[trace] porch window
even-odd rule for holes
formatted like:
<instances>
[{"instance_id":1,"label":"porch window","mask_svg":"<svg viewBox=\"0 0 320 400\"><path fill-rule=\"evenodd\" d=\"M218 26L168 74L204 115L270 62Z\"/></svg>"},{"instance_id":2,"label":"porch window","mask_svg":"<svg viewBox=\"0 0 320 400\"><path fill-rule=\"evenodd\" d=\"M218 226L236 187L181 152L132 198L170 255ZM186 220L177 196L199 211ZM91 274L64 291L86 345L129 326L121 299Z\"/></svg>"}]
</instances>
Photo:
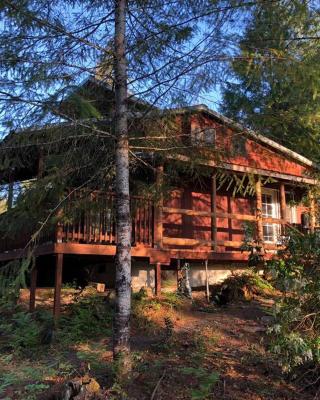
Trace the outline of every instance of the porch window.
<instances>
[{"instance_id":1,"label":"porch window","mask_svg":"<svg viewBox=\"0 0 320 400\"><path fill-rule=\"evenodd\" d=\"M262 194L262 218L280 218L280 207L279 200L278 191L273 189L263 189ZM280 225L278 224L268 222L263 224L263 239L265 242L269 242L273 243L276 242L280 233Z\"/></svg>"},{"instance_id":2,"label":"porch window","mask_svg":"<svg viewBox=\"0 0 320 400\"><path fill-rule=\"evenodd\" d=\"M286 221L289 223L293 224L297 224L298 223L297 212L297 207L294 202L295 202L294 193L292 192L286 192Z\"/></svg>"}]
</instances>

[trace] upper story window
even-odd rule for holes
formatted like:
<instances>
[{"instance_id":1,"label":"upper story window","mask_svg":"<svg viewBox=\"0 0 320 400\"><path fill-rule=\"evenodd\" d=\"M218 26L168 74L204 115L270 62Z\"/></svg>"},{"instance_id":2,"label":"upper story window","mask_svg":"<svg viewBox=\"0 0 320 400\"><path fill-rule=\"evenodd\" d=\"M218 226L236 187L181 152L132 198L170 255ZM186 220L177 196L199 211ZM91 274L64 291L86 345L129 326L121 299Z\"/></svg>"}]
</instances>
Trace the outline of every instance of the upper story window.
<instances>
[{"instance_id":1,"label":"upper story window","mask_svg":"<svg viewBox=\"0 0 320 400\"><path fill-rule=\"evenodd\" d=\"M235 133L232 137L232 155L235 156L241 156L246 157L247 153L246 144L246 139L243 135Z\"/></svg>"},{"instance_id":2,"label":"upper story window","mask_svg":"<svg viewBox=\"0 0 320 400\"><path fill-rule=\"evenodd\" d=\"M191 131L191 135L192 143L194 144L211 146L215 144L216 136L216 131L214 128L210 127L197 127Z\"/></svg>"}]
</instances>

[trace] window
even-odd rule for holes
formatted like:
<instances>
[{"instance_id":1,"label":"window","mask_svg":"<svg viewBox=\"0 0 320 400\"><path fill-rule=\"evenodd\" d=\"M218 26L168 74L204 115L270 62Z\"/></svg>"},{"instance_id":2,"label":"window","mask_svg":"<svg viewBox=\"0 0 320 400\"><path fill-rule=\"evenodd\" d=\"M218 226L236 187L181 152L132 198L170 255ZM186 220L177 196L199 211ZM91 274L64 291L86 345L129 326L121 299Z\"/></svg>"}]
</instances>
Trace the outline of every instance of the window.
<instances>
[{"instance_id":1,"label":"window","mask_svg":"<svg viewBox=\"0 0 320 400\"><path fill-rule=\"evenodd\" d=\"M214 145L215 143L216 135L216 131L214 128L208 127L203 128L199 127L198 127L191 131L192 138L192 142L193 144L208 145Z\"/></svg>"},{"instance_id":2,"label":"window","mask_svg":"<svg viewBox=\"0 0 320 400\"><path fill-rule=\"evenodd\" d=\"M280 212L280 207L278 199L278 194L277 190L271 189L263 189L262 196L262 218L279 218ZM263 224L263 238L265 242L276 242L280 233L280 225L278 224L268 222Z\"/></svg>"},{"instance_id":3,"label":"window","mask_svg":"<svg viewBox=\"0 0 320 400\"><path fill-rule=\"evenodd\" d=\"M246 144L246 139L244 136L237 134L235 134L232 138L232 152L233 156L241 156L245 157L247 155Z\"/></svg>"},{"instance_id":4,"label":"window","mask_svg":"<svg viewBox=\"0 0 320 400\"><path fill-rule=\"evenodd\" d=\"M294 192L286 192L286 221L292 224L297 224L298 222L297 211L297 207L295 203L296 198L295 200Z\"/></svg>"}]
</instances>

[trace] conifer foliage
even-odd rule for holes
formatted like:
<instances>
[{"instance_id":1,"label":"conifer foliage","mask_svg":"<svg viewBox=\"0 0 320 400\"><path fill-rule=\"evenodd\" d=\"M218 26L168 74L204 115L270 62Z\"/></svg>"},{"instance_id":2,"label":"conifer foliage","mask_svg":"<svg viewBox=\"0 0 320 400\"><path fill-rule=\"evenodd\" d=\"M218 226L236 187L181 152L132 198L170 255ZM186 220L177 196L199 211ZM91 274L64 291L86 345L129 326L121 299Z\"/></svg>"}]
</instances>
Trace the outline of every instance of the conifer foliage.
<instances>
[{"instance_id":1,"label":"conifer foliage","mask_svg":"<svg viewBox=\"0 0 320 400\"><path fill-rule=\"evenodd\" d=\"M258 1L252 12L239 44L238 55L230 65L231 77L230 82L224 85L224 97L222 113L242 123L311 158L319 160L320 154L318 145L320 134L320 76L319 63L320 59L319 14L319 3L305 0L284 0L282 1Z\"/></svg>"}]
</instances>

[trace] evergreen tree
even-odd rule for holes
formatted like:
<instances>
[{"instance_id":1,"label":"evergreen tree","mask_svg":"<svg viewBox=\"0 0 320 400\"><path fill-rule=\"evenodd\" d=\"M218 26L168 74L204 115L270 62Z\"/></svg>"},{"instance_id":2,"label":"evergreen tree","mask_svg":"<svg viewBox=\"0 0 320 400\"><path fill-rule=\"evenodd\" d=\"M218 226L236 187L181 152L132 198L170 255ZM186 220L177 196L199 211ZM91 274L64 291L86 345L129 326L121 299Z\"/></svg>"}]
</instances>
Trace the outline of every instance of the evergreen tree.
<instances>
[{"instance_id":1,"label":"evergreen tree","mask_svg":"<svg viewBox=\"0 0 320 400\"><path fill-rule=\"evenodd\" d=\"M319 35L320 27L319 9L314 2L303 0L284 0L272 2L259 1L254 9L247 27L244 32L239 44L239 52L231 66L231 80L224 86L222 112L237 121L242 121L246 126L255 129L286 146L315 160L319 160L320 154L319 140L320 136L320 39Z\"/></svg>"},{"instance_id":2,"label":"evergreen tree","mask_svg":"<svg viewBox=\"0 0 320 400\"><path fill-rule=\"evenodd\" d=\"M129 170L141 162L148 167L148 162L139 158L139 152L151 149L155 153L163 154L182 147L174 129L169 129L167 118L160 118L161 126L154 130L154 123L163 113L155 114L155 106L161 109L175 105L188 104L204 90L216 83L222 64L217 63L225 46L233 16L241 7L241 2L213 0L164 2L160 0L146 1L64 1L50 2L46 0L3 0L0 9L3 21L0 48L2 86L0 92L0 116L2 126L13 130L24 129L3 142L1 148L1 168L5 178L20 165L32 165L36 154L41 151L46 157L41 173L28 189L17 206L6 217L2 226L9 230L10 221L35 221L35 231L39 232L45 224L57 222L56 212L66 200L66 188L116 189L117 203L117 257L116 288L118 293L115 321L114 356L125 356L129 353L131 257L130 245ZM103 109L91 98L90 87L78 87L87 78L98 78L101 84L113 87L115 95L109 108ZM148 124L148 118L153 124L154 141L151 132L148 139L143 134L152 130L140 130L138 137L129 137L133 125ZM144 100L131 103L132 95L128 93L128 87ZM36 124L38 128L36 133L31 129L27 135L25 128ZM131 119L138 111L139 121Z\"/></svg>"}]
</instances>

